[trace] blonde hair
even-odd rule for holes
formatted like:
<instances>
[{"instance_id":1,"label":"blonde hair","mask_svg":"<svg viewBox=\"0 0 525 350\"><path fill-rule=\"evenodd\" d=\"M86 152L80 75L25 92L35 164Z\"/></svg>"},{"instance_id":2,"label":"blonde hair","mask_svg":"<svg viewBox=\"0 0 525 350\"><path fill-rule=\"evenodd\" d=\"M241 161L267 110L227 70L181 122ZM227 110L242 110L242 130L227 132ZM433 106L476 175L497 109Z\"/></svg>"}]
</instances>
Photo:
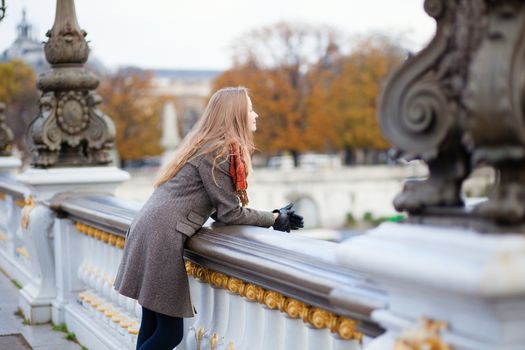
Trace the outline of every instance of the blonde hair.
<instances>
[{"instance_id":1,"label":"blonde hair","mask_svg":"<svg viewBox=\"0 0 525 350\"><path fill-rule=\"evenodd\" d=\"M251 155L254 149L253 134L248 124L248 90L243 87L228 87L216 91L212 96L202 116L185 137L180 145L171 158L160 170L155 183L155 188L172 179L186 163L190 159L199 151L199 155L214 153L215 157L213 162L212 173L214 172L218 159L226 159L226 155L230 155L230 147L231 143L237 143L242 151L247 170L251 170Z\"/></svg>"}]
</instances>

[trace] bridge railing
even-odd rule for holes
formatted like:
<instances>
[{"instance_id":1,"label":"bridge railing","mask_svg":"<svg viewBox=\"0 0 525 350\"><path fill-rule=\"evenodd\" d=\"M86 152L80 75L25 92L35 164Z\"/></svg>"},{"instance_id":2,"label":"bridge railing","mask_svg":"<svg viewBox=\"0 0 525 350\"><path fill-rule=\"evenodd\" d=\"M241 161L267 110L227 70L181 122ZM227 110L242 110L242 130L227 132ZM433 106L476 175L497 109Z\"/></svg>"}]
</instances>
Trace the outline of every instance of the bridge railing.
<instances>
[{"instance_id":1,"label":"bridge railing","mask_svg":"<svg viewBox=\"0 0 525 350\"><path fill-rule=\"evenodd\" d=\"M320 241L261 228L246 226L222 226L209 221L199 233L187 241L185 256L193 304L197 312L195 317L185 320L185 337L178 349L358 349L369 340L382 333L382 329L370 320L372 310L385 307L386 295L361 274L338 265L335 258L336 243ZM91 349L133 349L138 331L142 308L135 301L117 293L112 287L124 246L126 229L140 208L140 203L125 201L107 194L63 193L39 205L46 207L53 216L52 232L40 232L48 238L53 249L54 273L55 294L50 306L53 323L65 322L70 330L75 332L80 342ZM25 210L30 220L40 220L32 214L28 192L18 191L19 199L25 198L25 209L21 210L11 198L15 184L11 183L0 187L6 198L1 204L13 213ZM11 232L25 232L22 224L22 213L8 217L3 216L1 224L9 234L2 247L5 256L4 244L13 241ZM28 272L29 279L47 278L46 273L34 275ZM21 261L14 269L28 269ZM19 227L7 226L7 222L14 222Z\"/></svg>"},{"instance_id":2,"label":"bridge railing","mask_svg":"<svg viewBox=\"0 0 525 350\"><path fill-rule=\"evenodd\" d=\"M23 232L21 226L22 211L26 203L26 198L29 198L30 189L8 177L0 177L0 256L1 268L19 285L23 285L31 279L31 265L29 251L23 236Z\"/></svg>"}]
</instances>

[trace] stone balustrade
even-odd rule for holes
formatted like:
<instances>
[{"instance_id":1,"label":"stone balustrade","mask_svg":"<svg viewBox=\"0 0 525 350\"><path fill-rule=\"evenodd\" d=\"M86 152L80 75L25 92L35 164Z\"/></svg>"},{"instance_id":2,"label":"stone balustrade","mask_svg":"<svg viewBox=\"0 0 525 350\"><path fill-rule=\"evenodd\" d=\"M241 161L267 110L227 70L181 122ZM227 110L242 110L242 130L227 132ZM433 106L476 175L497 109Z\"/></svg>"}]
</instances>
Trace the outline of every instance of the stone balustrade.
<instances>
[{"instance_id":1,"label":"stone balustrade","mask_svg":"<svg viewBox=\"0 0 525 350\"><path fill-rule=\"evenodd\" d=\"M194 318L185 319L185 337L178 349L283 349L358 349L384 331L371 319L371 311L385 307L386 295L362 275L349 269L338 266L335 257L337 244L249 226L222 226L210 220L201 231L187 242L185 256L192 298L197 313ZM54 296L48 307L53 323L65 322L81 343L91 349L133 349L140 325L141 308L136 301L118 294L112 287L125 243L125 232L142 204L122 200L107 194L64 192L33 204L30 189L17 183L0 181L1 205L4 209L0 224L6 238L0 242L1 266L10 276L27 276L18 280L25 288L34 280L44 278L54 281ZM35 208L45 207L54 216L48 233L43 225L40 233L51 242L54 267L45 271L31 267L32 252L29 248L27 257L8 246L24 248L39 226Z\"/></svg>"},{"instance_id":2,"label":"stone balustrade","mask_svg":"<svg viewBox=\"0 0 525 350\"><path fill-rule=\"evenodd\" d=\"M22 212L26 204L25 197L29 198L30 190L29 188L17 183L11 178L3 176L0 180L0 267L13 279L21 286L31 279L31 272L30 255L20 227Z\"/></svg>"}]
</instances>

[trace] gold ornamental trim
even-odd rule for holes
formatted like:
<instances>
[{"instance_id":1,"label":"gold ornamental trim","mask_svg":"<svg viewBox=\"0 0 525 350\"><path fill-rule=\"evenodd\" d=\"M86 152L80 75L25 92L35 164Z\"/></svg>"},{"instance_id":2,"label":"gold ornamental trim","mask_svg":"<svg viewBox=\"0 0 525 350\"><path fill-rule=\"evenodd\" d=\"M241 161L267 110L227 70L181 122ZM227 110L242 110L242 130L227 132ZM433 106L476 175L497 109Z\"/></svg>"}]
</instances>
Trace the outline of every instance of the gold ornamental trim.
<instances>
[{"instance_id":1,"label":"gold ornamental trim","mask_svg":"<svg viewBox=\"0 0 525 350\"><path fill-rule=\"evenodd\" d=\"M421 318L417 324L412 327L405 329L401 335L396 341L394 348L394 350L453 350L453 348L444 342L441 337L441 332L449 327L446 322L424 318Z\"/></svg>"},{"instance_id":2,"label":"gold ornamental trim","mask_svg":"<svg viewBox=\"0 0 525 350\"><path fill-rule=\"evenodd\" d=\"M121 236L98 229L89 225L84 224L76 221L75 226L78 232L80 233L101 241L106 244L114 246L120 249L123 249L125 245L125 238Z\"/></svg>"},{"instance_id":3,"label":"gold ornamental trim","mask_svg":"<svg viewBox=\"0 0 525 350\"><path fill-rule=\"evenodd\" d=\"M24 202L24 204L21 217L21 225L23 229L27 230L29 226L30 218L30 214L32 210L36 207L36 203L34 201L32 196L28 196Z\"/></svg>"},{"instance_id":4,"label":"gold ornamental trim","mask_svg":"<svg viewBox=\"0 0 525 350\"><path fill-rule=\"evenodd\" d=\"M15 251L17 254L23 257L28 260L30 259L30 256L28 251L26 247L24 246L22 246L17 248L16 247Z\"/></svg>"},{"instance_id":5,"label":"gold ornamental trim","mask_svg":"<svg viewBox=\"0 0 525 350\"><path fill-rule=\"evenodd\" d=\"M22 208L25 206L26 201L23 199L16 199L15 201L15 205Z\"/></svg>"},{"instance_id":6,"label":"gold ornamental trim","mask_svg":"<svg viewBox=\"0 0 525 350\"><path fill-rule=\"evenodd\" d=\"M329 328L332 333L336 333L341 339L362 341L363 334L357 330L358 321L337 315L326 310L312 306L295 299L274 291L268 290L254 284L243 281L237 278L228 276L223 273L217 272L186 260L185 265L188 276L195 278L216 288L222 288L249 300L253 302L257 302L272 310L278 310L284 313L289 317L295 319L301 318L303 322L317 329ZM200 344L198 335L200 330L195 334L199 345ZM452 350L445 348L436 348L436 350Z\"/></svg>"},{"instance_id":7,"label":"gold ornamental trim","mask_svg":"<svg viewBox=\"0 0 525 350\"><path fill-rule=\"evenodd\" d=\"M121 312L120 308L115 308L110 301L98 295L93 294L87 291L78 293L77 297L78 301L85 307L89 307L100 314L101 316L114 323L119 327L130 334L136 335L139 331L139 323L137 319L133 318L126 314Z\"/></svg>"},{"instance_id":8,"label":"gold ornamental trim","mask_svg":"<svg viewBox=\"0 0 525 350\"><path fill-rule=\"evenodd\" d=\"M203 327L200 327L195 334L197 345L197 350L201 350L201 340L203 337L205 333L205 331Z\"/></svg>"},{"instance_id":9,"label":"gold ornamental trim","mask_svg":"<svg viewBox=\"0 0 525 350\"><path fill-rule=\"evenodd\" d=\"M218 334L216 333L214 333L210 340L210 350L215 350L217 346L218 342Z\"/></svg>"},{"instance_id":10,"label":"gold ornamental trim","mask_svg":"<svg viewBox=\"0 0 525 350\"><path fill-rule=\"evenodd\" d=\"M0 200L5 200L7 196L6 193L0 192Z\"/></svg>"}]
</instances>

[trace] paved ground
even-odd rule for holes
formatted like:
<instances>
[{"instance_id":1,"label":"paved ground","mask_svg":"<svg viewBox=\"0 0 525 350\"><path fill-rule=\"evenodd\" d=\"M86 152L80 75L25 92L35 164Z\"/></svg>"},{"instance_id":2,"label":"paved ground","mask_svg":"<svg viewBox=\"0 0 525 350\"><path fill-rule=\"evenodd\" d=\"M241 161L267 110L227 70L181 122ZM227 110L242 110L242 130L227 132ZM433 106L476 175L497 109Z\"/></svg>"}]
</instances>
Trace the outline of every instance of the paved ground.
<instances>
[{"instance_id":1,"label":"paved ground","mask_svg":"<svg viewBox=\"0 0 525 350\"><path fill-rule=\"evenodd\" d=\"M0 272L0 350L25 350L29 349L40 350L79 350L82 348L77 344L69 341L64 338L65 334L57 331L53 331L51 324L40 325L36 326L24 325L21 317L14 315L17 309L18 299L18 290L4 274Z\"/></svg>"}]
</instances>

